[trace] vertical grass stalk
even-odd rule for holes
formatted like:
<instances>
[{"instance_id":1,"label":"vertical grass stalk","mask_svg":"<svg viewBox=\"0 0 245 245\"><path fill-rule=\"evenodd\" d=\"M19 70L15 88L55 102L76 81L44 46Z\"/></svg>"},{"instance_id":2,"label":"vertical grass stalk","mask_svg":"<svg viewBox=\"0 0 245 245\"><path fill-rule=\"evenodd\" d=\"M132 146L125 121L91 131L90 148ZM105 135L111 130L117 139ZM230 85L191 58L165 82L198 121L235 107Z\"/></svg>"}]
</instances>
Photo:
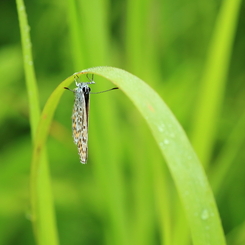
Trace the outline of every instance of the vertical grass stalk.
<instances>
[{"instance_id":1,"label":"vertical grass stalk","mask_svg":"<svg viewBox=\"0 0 245 245\"><path fill-rule=\"evenodd\" d=\"M31 218L36 240L39 245L58 245L58 238L56 228L54 211L51 190L48 165L45 149L42 154L40 164L31 166L31 181L30 185L31 191ZM23 0L16 0L18 16L19 20L23 54L24 60L24 69L25 73L27 90L29 102L30 121L32 141L35 142L36 133L40 116L40 109L38 95L38 91L34 68L32 55L30 33L30 28L28 24L27 17Z\"/></svg>"},{"instance_id":2,"label":"vertical grass stalk","mask_svg":"<svg viewBox=\"0 0 245 245\"><path fill-rule=\"evenodd\" d=\"M209 162L215 140L215 135L219 114L223 99L226 79L228 72L233 42L235 34L236 26L241 0L224 0L221 7L216 23L213 36L210 45L206 65L203 72L203 77L200 89L200 94L197 103L196 112L194 120L194 126L192 139L193 145L201 161L205 167L208 167Z\"/></svg>"}]
</instances>

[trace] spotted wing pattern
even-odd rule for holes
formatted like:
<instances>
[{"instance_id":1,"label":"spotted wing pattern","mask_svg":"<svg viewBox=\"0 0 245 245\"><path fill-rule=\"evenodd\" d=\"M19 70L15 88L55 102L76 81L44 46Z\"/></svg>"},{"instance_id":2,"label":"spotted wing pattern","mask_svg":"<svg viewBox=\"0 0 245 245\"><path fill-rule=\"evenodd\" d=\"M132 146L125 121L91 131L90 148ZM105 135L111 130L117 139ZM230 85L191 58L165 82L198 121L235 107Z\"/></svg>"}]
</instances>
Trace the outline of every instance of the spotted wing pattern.
<instances>
[{"instance_id":1,"label":"spotted wing pattern","mask_svg":"<svg viewBox=\"0 0 245 245\"><path fill-rule=\"evenodd\" d=\"M75 99L72 117L72 125L74 142L77 146L78 150L78 153L80 157L80 161L83 165L87 162L88 150L88 119L89 97L89 86L84 83L80 83L78 87L74 89Z\"/></svg>"}]
</instances>

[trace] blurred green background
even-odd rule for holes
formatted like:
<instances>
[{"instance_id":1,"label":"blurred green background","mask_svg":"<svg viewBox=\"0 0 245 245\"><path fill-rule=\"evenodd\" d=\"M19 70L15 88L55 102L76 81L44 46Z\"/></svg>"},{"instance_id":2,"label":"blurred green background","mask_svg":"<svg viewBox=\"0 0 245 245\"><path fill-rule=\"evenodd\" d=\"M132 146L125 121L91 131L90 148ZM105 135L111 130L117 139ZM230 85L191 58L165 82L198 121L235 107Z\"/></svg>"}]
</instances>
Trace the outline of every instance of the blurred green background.
<instances>
[{"instance_id":1,"label":"blurred green background","mask_svg":"<svg viewBox=\"0 0 245 245\"><path fill-rule=\"evenodd\" d=\"M124 1L86 0L74 1L25 1L31 34L34 64L38 85L41 110L51 93L62 81L75 72L94 66L113 66L127 70L145 81L159 93L181 123L203 163L217 202L228 244L245 244L245 156L244 152L245 120L245 62L244 1L197 1L193 0L159 1L136 0ZM50 168L60 244L191 244L189 231L174 184L158 148L145 122L129 100L119 89L105 94L91 95L89 138L89 156L87 165L80 165L76 147L73 142L71 128L71 116L74 98L72 93L65 92L57 109L48 140L47 149ZM29 183L32 142L30 132L28 100L25 81L18 19L15 1L0 1L0 96L1 100L0 113L0 245L25 244L35 244L30 218ZM112 83L95 76L96 85L91 85L93 93L113 87ZM154 192L156 186L162 190L164 198L160 198ZM152 161L159 162L159 170L151 169ZM237 2L237 10L227 7L232 2ZM85 75L81 80L86 81Z\"/></svg>"}]
</instances>

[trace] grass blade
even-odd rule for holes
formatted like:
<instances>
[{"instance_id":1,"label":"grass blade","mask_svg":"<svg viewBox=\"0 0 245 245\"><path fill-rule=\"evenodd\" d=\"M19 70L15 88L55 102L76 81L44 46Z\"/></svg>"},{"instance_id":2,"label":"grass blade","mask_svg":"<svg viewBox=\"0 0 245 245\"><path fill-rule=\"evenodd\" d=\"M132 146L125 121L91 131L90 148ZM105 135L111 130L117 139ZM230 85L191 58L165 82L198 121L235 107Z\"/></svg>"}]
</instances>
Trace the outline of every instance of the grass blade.
<instances>
[{"instance_id":1,"label":"grass blade","mask_svg":"<svg viewBox=\"0 0 245 245\"><path fill-rule=\"evenodd\" d=\"M36 165L31 165L31 184L30 182L31 189L31 217L36 238L38 244L42 245L47 244L54 245L58 244L58 238L56 228L51 189L47 159L45 149L43 150L41 157L41 164L39 169ZM32 52L31 48L30 29L27 19L24 2L21 0L16 0L18 14L19 18L22 46L24 61L24 66L28 96L29 101L30 121L32 139L34 141L40 115L40 109L38 95L38 91L34 68L33 65Z\"/></svg>"},{"instance_id":2,"label":"grass blade","mask_svg":"<svg viewBox=\"0 0 245 245\"><path fill-rule=\"evenodd\" d=\"M218 212L216 206L213 195L202 167L183 130L171 112L157 94L146 84L138 78L122 70L109 67L99 67L83 70L80 74L89 73L100 75L110 80L118 86L132 100L147 122L166 160L175 182L183 203L191 230L194 244L225 244L225 241Z\"/></svg>"},{"instance_id":3,"label":"grass blade","mask_svg":"<svg viewBox=\"0 0 245 245\"><path fill-rule=\"evenodd\" d=\"M40 115L40 110L38 94L38 90L37 86L35 73L33 65L33 64L30 35L30 28L28 24L27 15L26 15L24 2L21 0L16 0L17 8L19 19L22 46L24 66L25 75L26 79L26 83L28 95L29 103L30 118L31 130L32 138L34 138Z\"/></svg>"},{"instance_id":4,"label":"grass blade","mask_svg":"<svg viewBox=\"0 0 245 245\"><path fill-rule=\"evenodd\" d=\"M96 74L104 77L110 80L118 86L132 100L147 122L158 144L161 151L165 158L178 190L183 204L192 233L193 244L203 245L210 244L210 245L225 244L224 236L214 198L203 169L183 130L171 112L156 92L155 92L146 84L143 81L127 72L116 68L108 67L96 67L77 73L79 75L90 73ZM69 85L72 81L74 77L70 77L60 84L50 97L45 106L40 120L36 138L33 159L33 164L38 165L48 134L51 121L56 107L63 92L63 87Z\"/></svg>"},{"instance_id":5,"label":"grass blade","mask_svg":"<svg viewBox=\"0 0 245 245\"><path fill-rule=\"evenodd\" d=\"M217 125L217 120L222 102L226 79L228 71L233 42L235 34L237 19L241 2L240 0L224 0L216 24L214 31L214 35L211 41L206 66L203 73L204 74L200 90L199 102L197 102L196 113L194 120L194 125L192 141L198 155L205 167L209 162L215 139L215 132Z\"/></svg>"}]
</instances>

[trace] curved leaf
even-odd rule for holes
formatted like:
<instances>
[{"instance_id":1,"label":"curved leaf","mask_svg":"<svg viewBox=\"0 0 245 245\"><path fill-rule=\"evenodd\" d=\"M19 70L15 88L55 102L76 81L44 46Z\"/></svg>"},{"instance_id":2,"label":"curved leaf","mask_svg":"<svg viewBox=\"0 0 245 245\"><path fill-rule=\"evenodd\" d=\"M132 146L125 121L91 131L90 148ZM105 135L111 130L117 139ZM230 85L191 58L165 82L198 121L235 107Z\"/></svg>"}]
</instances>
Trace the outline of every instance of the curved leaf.
<instances>
[{"instance_id":1,"label":"curved leaf","mask_svg":"<svg viewBox=\"0 0 245 245\"><path fill-rule=\"evenodd\" d=\"M144 82L135 76L121 69L110 67L95 67L76 73L78 76L88 73L96 74L104 77L111 81L119 87L133 102L147 122L168 165L180 195L192 233L193 243L202 245L211 244L209 245L225 244L225 241L218 212L216 206L213 195L202 167L184 131L172 113L157 93L153 90ZM32 164L36 167L34 172L38 172L40 156L42 151L48 134L51 121L58 102L64 90L63 87L69 85L73 79L73 75L59 85L50 97L45 106L40 120L36 138Z\"/></svg>"}]
</instances>

